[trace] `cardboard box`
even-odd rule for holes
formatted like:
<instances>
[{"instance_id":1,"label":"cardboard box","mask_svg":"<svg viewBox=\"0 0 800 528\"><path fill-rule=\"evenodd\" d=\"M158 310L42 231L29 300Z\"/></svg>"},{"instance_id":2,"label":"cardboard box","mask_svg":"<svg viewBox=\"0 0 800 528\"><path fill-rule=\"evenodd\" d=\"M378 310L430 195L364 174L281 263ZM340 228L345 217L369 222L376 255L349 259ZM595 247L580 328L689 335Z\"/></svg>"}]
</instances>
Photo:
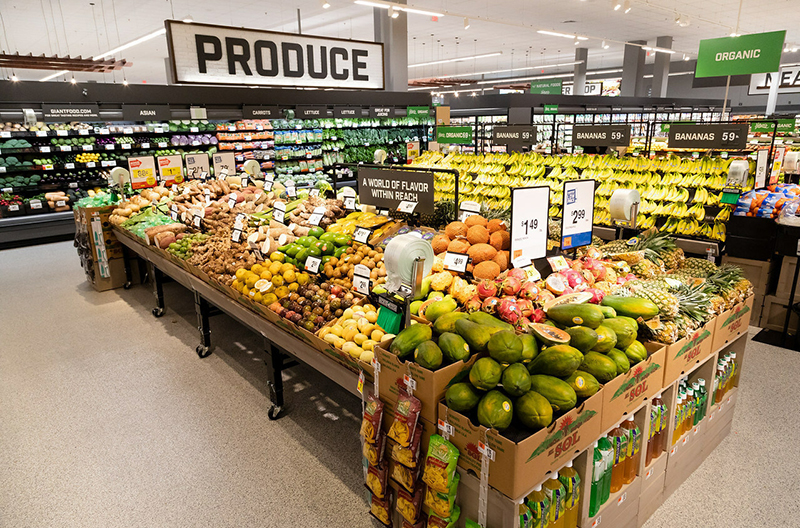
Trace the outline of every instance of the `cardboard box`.
<instances>
[{"instance_id":1,"label":"cardboard box","mask_svg":"<svg viewBox=\"0 0 800 528\"><path fill-rule=\"evenodd\" d=\"M666 387L671 384L681 376L690 371L713 353L713 339L715 327L717 323L716 318L688 336L667 347L666 352L666 365L664 371L664 377L663 386Z\"/></svg>"},{"instance_id":2,"label":"cardboard box","mask_svg":"<svg viewBox=\"0 0 800 528\"><path fill-rule=\"evenodd\" d=\"M495 460L490 463L489 485L509 497L516 500L525 496L537 485L544 481L549 472L556 471L582 451L594 443L601 433L602 390L576 408L554 420L550 426L516 442L498 432L479 425L474 425L468 417L447 408L442 402L439 407L439 417L454 427L454 433L449 440L460 449L459 466L479 474L481 466L481 454L478 450L479 443L484 443L495 451Z\"/></svg>"},{"instance_id":3,"label":"cardboard box","mask_svg":"<svg viewBox=\"0 0 800 528\"><path fill-rule=\"evenodd\" d=\"M763 328L778 331L783 331L788 303L788 301L780 299L773 295L765 295L759 326ZM788 331L793 334L797 331L798 323L798 316L794 314L790 316Z\"/></svg>"},{"instance_id":4,"label":"cardboard box","mask_svg":"<svg viewBox=\"0 0 800 528\"><path fill-rule=\"evenodd\" d=\"M763 261L732 257L726 255L720 260L724 264L729 263L737 266L742 269L744 275L753 285L754 293L762 295L766 294L769 284L771 261Z\"/></svg>"},{"instance_id":5,"label":"cardboard box","mask_svg":"<svg viewBox=\"0 0 800 528\"><path fill-rule=\"evenodd\" d=\"M442 367L435 371L424 368L413 361L402 360L393 353L388 351L391 341L385 341L375 348L375 355L381 366L379 389L380 398L384 401L397 402L399 394L399 389L406 387L406 376L410 377L417 386L413 391L414 396L418 398L422 404L421 416L432 423L437 423L438 415L438 404L444 397L447 387L455 376L470 369L474 363L478 359L478 355L474 355L466 362L458 362Z\"/></svg>"},{"instance_id":6,"label":"cardboard box","mask_svg":"<svg viewBox=\"0 0 800 528\"><path fill-rule=\"evenodd\" d=\"M108 262L109 277L102 277L98 261L94 261L93 270L94 279L92 280L87 271L87 277L96 291L100 292L118 288L123 286L126 281L125 266L124 259L119 258L117 259L109 259Z\"/></svg>"},{"instance_id":7,"label":"cardboard box","mask_svg":"<svg viewBox=\"0 0 800 528\"><path fill-rule=\"evenodd\" d=\"M747 333L749 328L749 324L753 311L754 298L751 294L743 303L739 303L730 310L724 312L716 318L716 326L714 332L714 340L712 348L715 352L733 341L741 335Z\"/></svg>"},{"instance_id":8,"label":"cardboard box","mask_svg":"<svg viewBox=\"0 0 800 528\"><path fill-rule=\"evenodd\" d=\"M776 290L776 295L782 299L788 300L790 293L797 261L797 257L787 256L783 256L782 258ZM800 288L798 288L795 294L795 303L800 299Z\"/></svg>"},{"instance_id":9,"label":"cardboard box","mask_svg":"<svg viewBox=\"0 0 800 528\"><path fill-rule=\"evenodd\" d=\"M653 468L649 469L642 478L643 479L642 488L639 499L639 507L637 519L638 526L642 526L663 503L664 499L664 488L666 473L664 466L659 472Z\"/></svg>"},{"instance_id":10,"label":"cardboard box","mask_svg":"<svg viewBox=\"0 0 800 528\"><path fill-rule=\"evenodd\" d=\"M604 385L602 392L604 396L603 400L602 421L601 429L605 431L621 421L625 415L632 411L661 391L664 377L663 372L666 355L666 347L660 343L644 343L648 351L648 358L644 361L632 366L630 371L624 375L618 376L610 382Z\"/></svg>"},{"instance_id":11,"label":"cardboard box","mask_svg":"<svg viewBox=\"0 0 800 528\"><path fill-rule=\"evenodd\" d=\"M755 294L754 297L751 318L749 323L751 326L760 327L761 321L761 317L763 313L763 309L765 296L760 294Z\"/></svg>"}]
</instances>

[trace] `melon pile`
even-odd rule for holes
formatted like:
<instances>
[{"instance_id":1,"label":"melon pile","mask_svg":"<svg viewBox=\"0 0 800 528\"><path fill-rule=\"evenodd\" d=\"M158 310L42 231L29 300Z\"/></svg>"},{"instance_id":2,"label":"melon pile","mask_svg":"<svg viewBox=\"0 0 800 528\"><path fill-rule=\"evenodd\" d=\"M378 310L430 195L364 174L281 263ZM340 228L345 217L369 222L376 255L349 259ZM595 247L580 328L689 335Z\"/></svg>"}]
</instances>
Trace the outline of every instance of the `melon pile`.
<instances>
[{"instance_id":1,"label":"melon pile","mask_svg":"<svg viewBox=\"0 0 800 528\"><path fill-rule=\"evenodd\" d=\"M467 266L467 270L477 279L497 277L500 273L509 269L509 260L510 236L504 223L498 219L488 220L480 215L473 215L466 218L464 222L457 221L449 223L445 228L445 232L434 237L431 242L437 261L434 265L434 271L442 271L444 252L467 254L472 262Z\"/></svg>"}]
</instances>

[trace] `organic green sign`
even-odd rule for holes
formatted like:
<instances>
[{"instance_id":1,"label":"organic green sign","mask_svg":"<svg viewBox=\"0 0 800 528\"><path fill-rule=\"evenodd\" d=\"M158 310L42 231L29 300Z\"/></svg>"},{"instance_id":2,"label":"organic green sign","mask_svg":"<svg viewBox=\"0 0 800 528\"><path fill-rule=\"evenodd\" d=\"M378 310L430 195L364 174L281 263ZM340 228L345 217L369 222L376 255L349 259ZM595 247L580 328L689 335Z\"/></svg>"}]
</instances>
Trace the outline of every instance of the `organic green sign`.
<instances>
[{"instance_id":1,"label":"organic green sign","mask_svg":"<svg viewBox=\"0 0 800 528\"><path fill-rule=\"evenodd\" d=\"M775 129L774 122L764 121L760 122L751 122L750 128L752 133L772 133ZM788 133L793 133L795 129L795 119L783 119L778 121L777 132Z\"/></svg>"},{"instance_id":2,"label":"organic green sign","mask_svg":"<svg viewBox=\"0 0 800 528\"><path fill-rule=\"evenodd\" d=\"M530 94L543 94L558 95L562 94L562 79L557 79L555 80L532 81L530 87Z\"/></svg>"},{"instance_id":3,"label":"organic green sign","mask_svg":"<svg viewBox=\"0 0 800 528\"><path fill-rule=\"evenodd\" d=\"M437 142L445 144L471 144L473 141L473 131L471 127L467 126L457 127L459 126L447 127L441 126L436 128L437 134Z\"/></svg>"},{"instance_id":4,"label":"organic green sign","mask_svg":"<svg viewBox=\"0 0 800 528\"><path fill-rule=\"evenodd\" d=\"M558 112L558 105L544 105L544 114L557 114Z\"/></svg>"},{"instance_id":5,"label":"organic green sign","mask_svg":"<svg viewBox=\"0 0 800 528\"><path fill-rule=\"evenodd\" d=\"M412 118L428 118L430 115L430 107L426 106L408 106L407 109L407 117Z\"/></svg>"},{"instance_id":6,"label":"organic green sign","mask_svg":"<svg viewBox=\"0 0 800 528\"><path fill-rule=\"evenodd\" d=\"M695 78L775 72L779 71L786 31L771 32L713 39L706 39L700 41Z\"/></svg>"},{"instance_id":7,"label":"organic green sign","mask_svg":"<svg viewBox=\"0 0 800 528\"><path fill-rule=\"evenodd\" d=\"M661 123L660 128L661 132L669 132L670 128L670 123ZM684 124L696 124L692 121L682 121L677 123Z\"/></svg>"}]
</instances>

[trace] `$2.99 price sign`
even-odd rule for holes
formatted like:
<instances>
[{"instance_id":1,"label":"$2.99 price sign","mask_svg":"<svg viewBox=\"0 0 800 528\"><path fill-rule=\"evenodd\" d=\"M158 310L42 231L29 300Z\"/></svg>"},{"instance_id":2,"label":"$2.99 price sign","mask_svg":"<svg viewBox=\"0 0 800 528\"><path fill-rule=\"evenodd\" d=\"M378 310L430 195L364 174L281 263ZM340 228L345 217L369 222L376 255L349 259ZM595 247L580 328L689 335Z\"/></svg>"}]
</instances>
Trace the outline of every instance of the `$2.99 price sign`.
<instances>
[{"instance_id":1,"label":"$2.99 price sign","mask_svg":"<svg viewBox=\"0 0 800 528\"><path fill-rule=\"evenodd\" d=\"M549 187L540 187L518 188L512 189L511 238L511 262L517 266L530 264L533 260L546 256L547 246L549 201L550 193Z\"/></svg>"},{"instance_id":2,"label":"$2.99 price sign","mask_svg":"<svg viewBox=\"0 0 800 528\"><path fill-rule=\"evenodd\" d=\"M566 250L589 245L591 241L593 226L594 200L595 180L570 180L563 183L563 200L561 230L561 249Z\"/></svg>"}]
</instances>

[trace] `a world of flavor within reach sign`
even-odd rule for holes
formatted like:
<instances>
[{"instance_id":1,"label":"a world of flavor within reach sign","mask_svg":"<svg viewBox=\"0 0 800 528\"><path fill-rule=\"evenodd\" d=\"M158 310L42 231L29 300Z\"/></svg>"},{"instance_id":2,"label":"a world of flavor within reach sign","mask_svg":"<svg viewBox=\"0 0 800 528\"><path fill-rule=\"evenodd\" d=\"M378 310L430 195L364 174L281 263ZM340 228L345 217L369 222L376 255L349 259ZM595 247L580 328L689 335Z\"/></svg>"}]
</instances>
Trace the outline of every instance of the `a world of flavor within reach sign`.
<instances>
[{"instance_id":1,"label":"a world of flavor within reach sign","mask_svg":"<svg viewBox=\"0 0 800 528\"><path fill-rule=\"evenodd\" d=\"M563 200L561 230L561 249L566 250L589 245L591 241L593 226L594 200L595 180L571 180L564 183L563 192Z\"/></svg>"},{"instance_id":2,"label":"a world of flavor within reach sign","mask_svg":"<svg viewBox=\"0 0 800 528\"><path fill-rule=\"evenodd\" d=\"M695 77L699 78L708 77L743 75L773 72L779 71L786 31L771 32L702 40L700 42Z\"/></svg>"},{"instance_id":3,"label":"a world of flavor within reach sign","mask_svg":"<svg viewBox=\"0 0 800 528\"><path fill-rule=\"evenodd\" d=\"M407 207L411 207L411 212L431 215L434 211L434 192L433 173L429 172L363 168L359 168L357 176L359 203L372 205L380 209L395 211Z\"/></svg>"}]
</instances>

